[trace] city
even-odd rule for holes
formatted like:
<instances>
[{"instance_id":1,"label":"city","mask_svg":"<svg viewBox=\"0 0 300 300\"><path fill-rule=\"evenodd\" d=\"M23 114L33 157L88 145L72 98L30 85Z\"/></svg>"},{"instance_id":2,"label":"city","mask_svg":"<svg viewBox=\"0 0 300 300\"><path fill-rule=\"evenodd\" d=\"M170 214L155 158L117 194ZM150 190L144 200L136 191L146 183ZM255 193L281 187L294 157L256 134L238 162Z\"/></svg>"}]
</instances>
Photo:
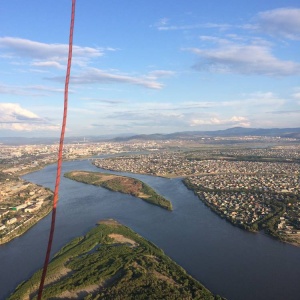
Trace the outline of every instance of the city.
<instances>
[{"instance_id":1,"label":"city","mask_svg":"<svg viewBox=\"0 0 300 300\"><path fill-rule=\"evenodd\" d=\"M95 166L105 169L117 171L153 175L169 178L182 177L186 186L194 191L202 201L223 218L238 226L251 231L265 230L273 236L281 240L300 245L300 208L299 179L300 173L299 156L300 146L289 140L283 142L283 144L265 148L245 148L235 145L231 146L211 145L211 140L205 141L201 140L184 141L180 140L111 142L66 144L64 151L64 160L72 160L90 158ZM34 145L14 146L0 145L1 168L0 219L0 236L3 243L25 231L42 217L49 213L51 206L49 200L52 194L50 190L29 183L19 178L23 174L38 170L49 164L55 163L56 157L57 145ZM238 141L248 141L249 137L240 137ZM106 155L113 156L105 159ZM97 159L101 154L103 158ZM263 137L260 142L264 142Z\"/></svg>"},{"instance_id":2,"label":"city","mask_svg":"<svg viewBox=\"0 0 300 300\"><path fill-rule=\"evenodd\" d=\"M175 184L174 180L182 182L184 189L192 191L196 196L200 205L201 201L212 211L224 220L246 232L262 232L280 241L296 246L300 246L300 205L299 182L300 170L299 157L300 147L297 140L268 137L251 137L242 136L233 138L206 138L151 140L106 141L100 142L65 143L63 156L66 164L76 165L81 162L95 168L100 168L100 172L120 172L131 173L134 177L139 174L152 175L149 177L165 179L166 186ZM55 166L56 158L57 144L42 144L13 146L2 144L0 148L0 182L1 186L0 201L0 243L5 244L22 235L51 212L53 193L50 189L25 180L28 174L39 174L39 171L49 165ZM185 196L179 200L185 206ZM172 197L168 199L172 202Z\"/></svg>"},{"instance_id":3,"label":"city","mask_svg":"<svg viewBox=\"0 0 300 300\"><path fill-rule=\"evenodd\" d=\"M273 149L225 150L203 151L164 153L102 159L95 160L94 164L99 167L110 170L146 174L167 177L185 177L184 181L189 189L193 189L198 197L222 217L234 224L250 231L266 230L269 234L281 240L300 245L300 203L299 186L300 166L298 162L300 146L288 146ZM252 161L256 159L268 161Z\"/></svg>"}]
</instances>

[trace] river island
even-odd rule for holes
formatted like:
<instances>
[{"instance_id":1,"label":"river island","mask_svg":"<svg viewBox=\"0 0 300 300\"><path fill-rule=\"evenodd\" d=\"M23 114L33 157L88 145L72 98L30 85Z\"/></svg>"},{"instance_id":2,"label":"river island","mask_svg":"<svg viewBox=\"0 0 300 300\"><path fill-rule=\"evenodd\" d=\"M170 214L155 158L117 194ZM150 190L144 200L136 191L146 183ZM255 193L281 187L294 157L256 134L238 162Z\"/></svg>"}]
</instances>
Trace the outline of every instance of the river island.
<instances>
[{"instance_id":1,"label":"river island","mask_svg":"<svg viewBox=\"0 0 300 300\"><path fill-rule=\"evenodd\" d=\"M101 221L90 231L84 236L76 238L66 245L55 255L48 268L48 272L43 293L45 299L140 299L223 299L219 296L215 296L201 284L193 278L181 267L164 254L162 250L133 231L114 220L110 219ZM36 299L37 291L41 274L41 270L33 275L31 279L19 285L13 294L8 298L9 300Z\"/></svg>"},{"instance_id":2,"label":"river island","mask_svg":"<svg viewBox=\"0 0 300 300\"><path fill-rule=\"evenodd\" d=\"M108 189L112 191L119 192L131 195L141 199L150 203L161 207L168 210L172 210L172 206L171 202L160 195L149 186L143 182L137 179L129 177L112 174L96 172L80 171L74 171L63 174L65 177L76 181L84 183L102 187Z\"/></svg>"}]
</instances>

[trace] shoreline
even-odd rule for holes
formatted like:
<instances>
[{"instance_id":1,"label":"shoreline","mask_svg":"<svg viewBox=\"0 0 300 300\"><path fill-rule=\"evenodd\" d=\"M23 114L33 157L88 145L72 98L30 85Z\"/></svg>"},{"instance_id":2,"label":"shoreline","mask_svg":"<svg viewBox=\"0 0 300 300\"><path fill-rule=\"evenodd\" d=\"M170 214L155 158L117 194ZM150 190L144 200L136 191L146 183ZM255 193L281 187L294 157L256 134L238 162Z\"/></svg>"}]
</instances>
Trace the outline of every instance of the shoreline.
<instances>
[{"instance_id":1,"label":"shoreline","mask_svg":"<svg viewBox=\"0 0 300 300\"><path fill-rule=\"evenodd\" d=\"M32 216L31 218L27 220L23 223L19 225L2 238L0 238L0 246L8 243L12 241L16 238L21 236L24 234L34 226L41 220L51 213L52 209L53 193L53 191L51 191L52 195L51 196L52 199L48 200L47 204L42 206L40 210L38 210L36 215ZM44 168L49 165L53 164L54 163L50 163L42 166L35 167L28 170L23 170L26 172L19 172L16 174L23 183L27 180L22 179L22 176L35 172L42 170ZM33 183L31 183L37 186L39 186Z\"/></svg>"},{"instance_id":2,"label":"shoreline","mask_svg":"<svg viewBox=\"0 0 300 300\"><path fill-rule=\"evenodd\" d=\"M131 195L149 203L150 204L155 205L167 210L172 211L172 203L159 194L144 182L140 180L131 177L99 172L79 171L72 171L64 174L64 177L81 183L93 185L102 187L114 192L118 192L126 194Z\"/></svg>"},{"instance_id":3,"label":"shoreline","mask_svg":"<svg viewBox=\"0 0 300 300\"><path fill-rule=\"evenodd\" d=\"M8 236L4 236L3 238L0 238L0 246L10 242L16 238L24 234L31 228L35 225L41 220L51 213L52 209L52 202L51 205L46 205L50 207L44 207L45 211L41 212L41 214L37 216L33 216L34 220L32 220L28 219L32 222L30 222L24 226L24 223L26 223L28 220L14 229L12 230ZM19 230L21 231L16 234L14 232L15 230Z\"/></svg>"},{"instance_id":4,"label":"shoreline","mask_svg":"<svg viewBox=\"0 0 300 300\"><path fill-rule=\"evenodd\" d=\"M53 195L53 191L51 190L52 196L51 194L52 199L48 201L52 202L46 205L49 207L43 207L41 211L37 211L37 215L31 217L30 222L27 224L23 224L28 222L28 220L23 223L19 225L11 231L10 230L9 234L1 238L0 239L0 246L8 243L12 241L16 238L23 235L24 234L34 226L41 220L51 213L53 206L52 208ZM23 182L27 181L23 179L22 176L39 171L50 165L54 165L58 162L54 161L53 161L48 163L31 168L17 172L15 175ZM77 159L75 159L67 159L63 161L73 161ZM83 159L88 159L89 157L85 158Z\"/></svg>"},{"instance_id":5,"label":"shoreline","mask_svg":"<svg viewBox=\"0 0 300 300\"><path fill-rule=\"evenodd\" d=\"M225 220L231 224L232 226L237 227L250 233L254 233L254 234L262 232L267 236L271 238L280 242L288 244L299 248L300 246L300 239L299 237L299 242L286 240L287 239L281 239L274 235L266 229L257 230L253 230L249 229L241 224L238 224L233 222L225 215L220 212L217 208L212 205L197 193L195 189L187 184L184 179L182 181L186 188L192 191L199 199L207 207L219 217ZM287 237L290 238L292 237Z\"/></svg>"}]
</instances>

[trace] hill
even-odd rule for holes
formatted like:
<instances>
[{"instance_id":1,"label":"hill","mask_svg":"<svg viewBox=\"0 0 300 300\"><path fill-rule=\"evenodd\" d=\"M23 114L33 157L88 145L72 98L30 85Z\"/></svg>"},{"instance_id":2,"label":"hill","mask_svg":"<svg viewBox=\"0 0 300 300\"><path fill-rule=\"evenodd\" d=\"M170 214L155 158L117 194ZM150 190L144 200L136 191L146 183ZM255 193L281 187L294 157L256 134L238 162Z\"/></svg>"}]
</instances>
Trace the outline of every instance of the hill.
<instances>
[{"instance_id":1,"label":"hill","mask_svg":"<svg viewBox=\"0 0 300 300\"><path fill-rule=\"evenodd\" d=\"M136 135L128 137L119 137L112 140L117 141L142 140L160 140L181 139L183 140L188 139L192 139L204 137L230 137L253 136L283 137L300 139L300 128L269 128L271 129L257 128L234 127L227 129L223 130L211 131L192 131L178 132L167 134L153 134L145 135L147 134L140 135Z\"/></svg>"},{"instance_id":2,"label":"hill","mask_svg":"<svg viewBox=\"0 0 300 300\"><path fill-rule=\"evenodd\" d=\"M229 137L252 136L259 136L276 137L300 139L300 128L271 128L267 129L261 128L254 128L234 127L223 130L209 131L187 131L164 134L159 133L151 134L120 134L96 136L78 137L65 137L65 143L74 143L78 144L93 143L112 141L113 142L124 142L132 140L165 140L180 139L184 140L189 139L195 139L204 137ZM57 144L60 138L48 137L0 137L0 144L13 145Z\"/></svg>"}]
</instances>

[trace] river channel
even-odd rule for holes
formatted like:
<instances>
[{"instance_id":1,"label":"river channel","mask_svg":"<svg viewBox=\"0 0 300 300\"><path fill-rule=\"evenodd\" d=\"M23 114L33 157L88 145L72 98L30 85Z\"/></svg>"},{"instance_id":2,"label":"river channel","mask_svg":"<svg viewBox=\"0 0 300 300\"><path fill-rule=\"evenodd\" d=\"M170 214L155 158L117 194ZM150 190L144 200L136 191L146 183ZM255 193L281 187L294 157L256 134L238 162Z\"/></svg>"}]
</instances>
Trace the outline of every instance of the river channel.
<instances>
[{"instance_id":1,"label":"river channel","mask_svg":"<svg viewBox=\"0 0 300 300\"><path fill-rule=\"evenodd\" d=\"M53 248L53 254L73 238L83 234L93 227L98 220L109 218L113 218L132 229L161 248L190 274L202 283L214 293L232 300L275 300L279 299L292 300L300 299L300 248L277 241L261 233L257 234L249 233L233 226L219 217L208 208L190 191L183 185L180 179L166 179L152 176L114 172L110 173L127 175L142 180L172 202L174 211L170 212L145 202L132 196L109 191L103 188L87 185L62 178L57 216L56 230ZM7 244L0 246L0 300L5 299L20 282L28 278L43 264L50 224L50 214L26 233L20 237ZM51 165L40 171L25 175L23 179L54 189L56 166ZM87 160L64 162L62 171L80 170L101 171Z\"/></svg>"}]
</instances>

